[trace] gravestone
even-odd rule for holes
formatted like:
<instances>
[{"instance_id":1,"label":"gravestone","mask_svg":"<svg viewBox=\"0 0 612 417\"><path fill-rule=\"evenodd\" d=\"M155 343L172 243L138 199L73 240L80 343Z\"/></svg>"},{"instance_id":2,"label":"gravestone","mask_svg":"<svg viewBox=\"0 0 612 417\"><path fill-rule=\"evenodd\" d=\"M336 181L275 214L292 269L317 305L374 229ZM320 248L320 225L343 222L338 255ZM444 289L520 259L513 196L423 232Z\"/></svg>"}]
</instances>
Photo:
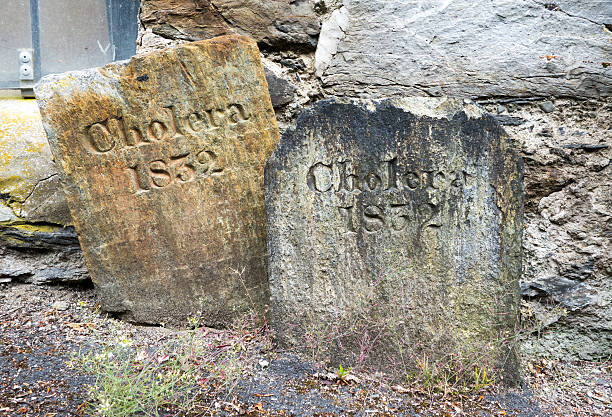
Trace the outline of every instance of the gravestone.
<instances>
[{"instance_id":1,"label":"gravestone","mask_svg":"<svg viewBox=\"0 0 612 417\"><path fill-rule=\"evenodd\" d=\"M88 267L101 298L102 308L136 322L180 324L200 310L205 325L225 325L237 314L252 308L261 309L268 300L263 172L265 162L278 141L278 133L257 46L254 41L242 36L228 36L188 44L99 68L45 77L35 89L44 123Z\"/></svg>"},{"instance_id":2,"label":"gravestone","mask_svg":"<svg viewBox=\"0 0 612 417\"><path fill-rule=\"evenodd\" d=\"M517 360L512 341L518 312L518 282L521 272L522 190L522 163L508 136L493 118L474 105L443 98L416 98L375 101L321 101L298 117L296 129L287 131L266 165L265 176L272 324L281 344L332 359L332 365L386 368L404 376L427 363L440 369L462 369L462 378L493 369L510 385L518 380Z\"/></svg>"}]
</instances>

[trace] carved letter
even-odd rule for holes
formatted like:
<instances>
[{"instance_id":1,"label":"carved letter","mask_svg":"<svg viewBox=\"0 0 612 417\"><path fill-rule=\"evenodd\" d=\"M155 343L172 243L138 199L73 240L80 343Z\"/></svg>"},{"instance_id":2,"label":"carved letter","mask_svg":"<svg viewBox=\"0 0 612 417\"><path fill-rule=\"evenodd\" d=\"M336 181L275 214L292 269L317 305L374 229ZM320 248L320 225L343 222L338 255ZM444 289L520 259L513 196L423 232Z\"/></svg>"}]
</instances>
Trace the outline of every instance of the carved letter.
<instances>
[{"instance_id":1,"label":"carved letter","mask_svg":"<svg viewBox=\"0 0 612 417\"><path fill-rule=\"evenodd\" d=\"M384 224L383 212L382 209L375 205L371 205L364 208L363 213L364 226L367 232L375 232L380 230L383 228Z\"/></svg>"},{"instance_id":2,"label":"carved letter","mask_svg":"<svg viewBox=\"0 0 612 417\"><path fill-rule=\"evenodd\" d=\"M416 173L412 172L407 172L404 176L403 182L406 187L412 190L416 190L419 186L420 180L419 182L419 177Z\"/></svg>"},{"instance_id":3,"label":"carved letter","mask_svg":"<svg viewBox=\"0 0 612 417\"><path fill-rule=\"evenodd\" d=\"M360 185L359 177L351 173L347 173L347 171L352 170L352 163L349 161L345 161L337 163L341 166L340 181L340 189L344 188L345 190L350 192L356 189L361 190Z\"/></svg>"},{"instance_id":4,"label":"carved letter","mask_svg":"<svg viewBox=\"0 0 612 417\"><path fill-rule=\"evenodd\" d=\"M150 190L151 187L149 181L149 177L142 164L137 160L130 165L128 169L131 173L131 176L134 192L141 190Z\"/></svg>"},{"instance_id":5,"label":"carved letter","mask_svg":"<svg viewBox=\"0 0 612 417\"><path fill-rule=\"evenodd\" d=\"M149 124L148 129L148 135L150 139L155 140L160 140L168 138L168 130L167 126L163 123L159 121L153 121Z\"/></svg>"},{"instance_id":6,"label":"carved letter","mask_svg":"<svg viewBox=\"0 0 612 417\"><path fill-rule=\"evenodd\" d=\"M221 109L212 109L205 112L208 113L208 114L212 124L214 127L218 127L222 125L224 120L225 120L226 114L225 116L225 111Z\"/></svg>"},{"instance_id":7,"label":"carved letter","mask_svg":"<svg viewBox=\"0 0 612 417\"><path fill-rule=\"evenodd\" d=\"M118 138L121 143L126 143L124 130L124 126L122 118L110 118L107 123L108 130L112 136L110 137Z\"/></svg>"},{"instance_id":8,"label":"carved letter","mask_svg":"<svg viewBox=\"0 0 612 417\"><path fill-rule=\"evenodd\" d=\"M233 104L228 107L230 121L231 120L233 123L237 123L248 120L250 116L246 111L242 105L238 104Z\"/></svg>"},{"instance_id":9,"label":"carved letter","mask_svg":"<svg viewBox=\"0 0 612 417\"><path fill-rule=\"evenodd\" d=\"M353 206L347 206L345 207L338 207L339 212L345 219L347 227L348 232L355 232L355 229L353 221Z\"/></svg>"},{"instance_id":10,"label":"carved letter","mask_svg":"<svg viewBox=\"0 0 612 417\"><path fill-rule=\"evenodd\" d=\"M380 176L373 172L370 172L365 176L364 183L367 188L371 191L375 191L378 187L379 188L382 183Z\"/></svg>"},{"instance_id":11,"label":"carved letter","mask_svg":"<svg viewBox=\"0 0 612 417\"><path fill-rule=\"evenodd\" d=\"M464 186L464 173L461 171L455 171L455 178L456 179L452 180L451 184L453 188L460 188Z\"/></svg>"},{"instance_id":12,"label":"carved letter","mask_svg":"<svg viewBox=\"0 0 612 417\"><path fill-rule=\"evenodd\" d=\"M184 164L186 160L189 155L189 152L183 154L170 157L171 163L170 167L172 168L173 172L173 177L181 182L187 182L194 178L193 167L188 164Z\"/></svg>"},{"instance_id":13,"label":"carved letter","mask_svg":"<svg viewBox=\"0 0 612 417\"><path fill-rule=\"evenodd\" d=\"M320 162L318 162L309 169L307 177L307 183L309 187L312 191L325 192L331 189L333 185L332 178L332 169L330 165L326 165Z\"/></svg>"},{"instance_id":14,"label":"carved letter","mask_svg":"<svg viewBox=\"0 0 612 417\"><path fill-rule=\"evenodd\" d=\"M397 179L396 168L397 158L393 158L386 161L382 161L383 165L383 171L386 177L385 181L386 183L384 190L388 190L397 188Z\"/></svg>"},{"instance_id":15,"label":"carved letter","mask_svg":"<svg viewBox=\"0 0 612 417\"><path fill-rule=\"evenodd\" d=\"M196 112L190 114L188 118L189 125L192 131L198 132L204 129L209 127L209 122L207 113L204 113L203 116Z\"/></svg>"},{"instance_id":16,"label":"carved letter","mask_svg":"<svg viewBox=\"0 0 612 417\"><path fill-rule=\"evenodd\" d=\"M162 188L168 186L172 182L172 178L166 164L163 160L156 160L149 163L149 170L151 174L151 178L155 186Z\"/></svg>"},{"instance_id":17,"label":"carved letter","mask_svg":"<svg viewBox=\"0 0 612 417\"><path fill-rule=\"evenodd\" d=\"M391 226L394 230L399 231L404 230L409 222L410 215L407 209L407 205L402 203L396 203L398 204L390 203L391 219Z\"/></svg>"},{"instance_id":18,"label":"carved letter","mask_svg":"<svg viewBox=\"0 0 612 417\"><path fill-rule=\"evenodd\" d=\"M432 203L421 203L418 208L421 217L421 221L422 227L441 227L442 223L438 212L438 206Z\"/></svg>"},{"instance_id":19,"label":"carved letter","mask_svg":"<svg viewBox=\"0 0 612 417\"><path fill-rule=\"evenodd\" d=\"M88 131L89 135L88 136L91 144L97 152L105 153L113 149L115 145L115 141L107 128L101 123L96 123L90 126Z\"/></svg>"},{"instance_id":20,"label":"carved letter","mask_svg":"<svg viewBox=\"0 0 612 417\"><path fill-rule=\"evenodd\" d=\"M202 150L196 155L196 159L200 164L204 165L202 168L202 175L209 173L209 175L219 174L223 171L223 167L220 164L217 156L214 152L207 150Z\"/></svg>"},{"instance_id":21,"label":"carved letter","mask_svg":"<svg viewBox=\"0 0 612 417\"><path fill-rule=\"evenodd\" d=\"M432 182L432 187L435 189L445 188L445 184L446 176L443 172L439 171L433 175Z\"/></svg>"},{"instance_id":22,"label":"carved letter","mask_svg":"<svg viewBox=\"0 0 612 417\"><path fill-rule=\"evenodd\" d=\"M128 134L126 140L129 145L132 146L138 145L140 143L148 142L148 140L144 140L143 136L139 128L135 127L129 129Z\"/></svg>"}]
</instances>

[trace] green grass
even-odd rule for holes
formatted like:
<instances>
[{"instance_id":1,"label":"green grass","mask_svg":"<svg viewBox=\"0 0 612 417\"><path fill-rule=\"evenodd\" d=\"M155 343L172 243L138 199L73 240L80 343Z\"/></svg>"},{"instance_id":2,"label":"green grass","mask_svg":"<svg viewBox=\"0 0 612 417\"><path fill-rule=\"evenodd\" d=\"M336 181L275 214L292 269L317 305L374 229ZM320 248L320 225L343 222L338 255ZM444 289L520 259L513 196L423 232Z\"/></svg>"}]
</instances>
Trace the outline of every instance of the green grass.
<instances>
[{"instance_id":1,"label":"green grass","mask_svg":"<svg viewBox=\"0 0 612 417\"><path fill-rule=\"evenodd\" d=\"M256 327L256 319L251 314L228 330L220 331L198 327L194 320L194 329L178 333L176 337L156 346L145 347L123 337L107 341L98 348L86 352L82 351L73 353L71 365L78 373L95 376L95 381L89 388L88 414L108 417L147 416L157 417L168 412L186 414L198 405L199 399L207 392L231 392L249 366L248 352L253 343L261 343L267 336L267 325Z\"/></svg>"}]
</instances>

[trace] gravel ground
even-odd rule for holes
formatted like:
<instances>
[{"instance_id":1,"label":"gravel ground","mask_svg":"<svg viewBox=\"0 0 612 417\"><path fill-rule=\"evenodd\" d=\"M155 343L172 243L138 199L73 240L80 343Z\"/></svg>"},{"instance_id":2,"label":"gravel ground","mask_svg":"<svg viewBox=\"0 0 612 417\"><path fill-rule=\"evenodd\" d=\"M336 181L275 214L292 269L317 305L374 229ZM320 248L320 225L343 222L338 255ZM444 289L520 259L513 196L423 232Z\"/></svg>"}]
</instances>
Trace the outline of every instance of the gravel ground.
<instances>
[{"instance_id":1,"label":"gravel ground","mask_svg":"<svg viewBox=\"0 0 612 417\"><path fill-rule=\"evenodd\" d=\"M180 412L171 407L160 410L160 415L209 416L404 416L552 416L612 416L612 367L610 363L562 363L541 359L525 362L525 384L521 389L505 391L492 388L469 394L454 394L428 393L418 387L390 386L384 383L384 375L350 374L340 379L336 373L319 369L289 352L274 351L265 338L243 332L238 334L242 361L240 377L219 388L212 379L205 378L189 411ZM93 352L117 339L118 335L129 338L132 348L154 349L174 340L183 340L184 332L157 327L138 326L112 319L99 312L94 290L82 287L42 286L12 283L0 285L0 416L40 416L53 417L95 415L95 404L90 404L88 388L96 382L95 375L83 375L69 366L76 352ZM202 329L198 336L223 350L230 335L214 329Z\"/></svg>"}]
</instances>

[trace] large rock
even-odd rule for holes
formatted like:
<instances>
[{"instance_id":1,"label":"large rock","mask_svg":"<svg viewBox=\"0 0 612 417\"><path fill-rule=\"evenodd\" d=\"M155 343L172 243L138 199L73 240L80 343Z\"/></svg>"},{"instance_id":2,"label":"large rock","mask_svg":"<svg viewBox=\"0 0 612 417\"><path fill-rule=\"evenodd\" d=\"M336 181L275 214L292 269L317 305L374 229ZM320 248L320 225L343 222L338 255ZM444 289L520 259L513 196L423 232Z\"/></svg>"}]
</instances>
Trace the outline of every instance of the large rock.
<instances>
[{"instance_id":1,"label":"large rock","mask_svg":"<svg viewBox=\"0 0 612 417\"><path fill-rule=\"evenodd\" d=\"M336 11L323 23L316 53L317 72L329 92L339 95L372 97L402 94L421 95L454 95L478 98L487 97L567 96L584 97L610 96L612 92L612 67L609 60L612 55L611 32L605 28L612 16L610 8L600 0L575 1L565 0L549 3L526 0L509 1L467 0L406 1L360 0L344 0L344 6Z\"/></svg>"},{"instance_id":2,"label":"large rock","mask_svg":"<svg viewBox=\"0 0 612 417\"><path fill-rule=\"evenodd\" d=\"M512 117L523 121L521 125L505 127L521 143L525 162L525 186L526 190L523 271L523 327L534 332L523 344L523 353L567 360L584 360L603 359L609 357L612 337L612 241L610 237L610 221L612 217L612 151L609 128L612 117L612 100L607 99L578 101L567 99L556 99L554 113L545 113L536 103L510 107Z\"/></svg>"},{"instance_id":3,"label":"large rock","mask_svg":"<svg viewBox=\"0 0 612 417\"><path fill-rule=\"evenodd\" d=\"M198 40L226 34L236 33L251 36L261 44L274 47L297 46L309 49L315 48L320 28L320 24L314 9L316 2L311 0L301 1L279 0L268 1L254 0L143 0L141 4L140 22L154 34L167 38L185 40Z\"/></svg>"},{"instance_id":4,"label":"large rock","mask_svg":"<svg viewBox=\"0 0 612 417\"><path fill-rule=\"evenodd\" d=\"M299 116L295 130L287 131L267 164L265 181L269 239L272 324L282 344L322 353L345 366L384 366L405 376L422 366L425 360L438 367L469 370L470 374L496 368L505 383L515 383L519 377L512 343L518 311L523 211L522 163L509 138L493 118L475 106L448 99L415 98L378 101L321 101Z\"/></svg>"},{"instance_id":5,"label":"large rock","mask_svg":"<svg viewBox=\"0 0 612 417\"><path fill-rule=\"evenodd\" d=\"M49 141L65 186L66 196L92 278L100 294L103 308L137 322L181 324L188 317L200 311L205 325L223 325L248 308L261 309L267 300L265 218L262 167L278 140L278 133L257 45L245 36L226 36L141 56L101 68L45 77L35 89Z\"/></svg>"},{"instance_id":6,"label":"large rock","mask_svg":"<svg viewBox=\"0 0 612 417\"><path fill-rule=\"evenodd\" d=\"M69 225L71 221L62 191L59 185L59 179L46 138L36 101L19 99L0 99L0 222L23 220L31 222L43 222Z\"/></svg>"},{"instance_id":7,"label":"large rock","mask_svg":"<svg viewBox=\"0 0 612 417\"><path fill-rule=\"evenodd\" d=\"M81 281L89 278L71 221L65 199L46 138L37 104L34 100L8 98L0 100L0 278L37 283L64 281Z\"/></svg>"}]
</instances>

